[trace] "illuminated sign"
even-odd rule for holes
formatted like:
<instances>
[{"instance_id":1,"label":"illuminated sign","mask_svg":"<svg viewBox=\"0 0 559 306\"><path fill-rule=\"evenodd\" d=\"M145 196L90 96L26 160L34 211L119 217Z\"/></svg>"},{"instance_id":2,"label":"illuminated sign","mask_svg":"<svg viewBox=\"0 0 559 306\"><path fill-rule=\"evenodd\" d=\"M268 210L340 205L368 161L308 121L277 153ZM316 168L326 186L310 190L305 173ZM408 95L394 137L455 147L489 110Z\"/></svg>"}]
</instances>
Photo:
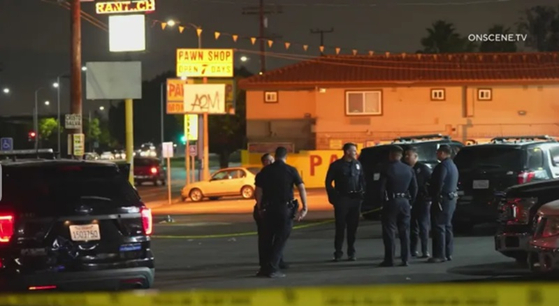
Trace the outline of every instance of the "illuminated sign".
<instances>
[{"instance_id":1,"label":"illuminated sign","mask_svg":"<svg viewBox=\"0 0 559 306\"><path fill-rule=\"evenodd\" d=\"M204 81L200 79L194 79L184 80L171 78L167 80L167 114L185 114L184 101L184 84L199 84ZM213 79L208 79L207 84L225 84L226 88L225 94L226 114L235 114L236 102L236 91L235 80L231 78L217 78Z\"/></svg>"},{"instance_id":2,"label":"illuminated sign","mask_svg":"<svg viewBox=\"0 0 559 306\"><path fill-rule=\"evenodd\" d=\"M96 14L108 14L127 13L150 12L155 11L155 0L134 0L130 1L123 1L101 2L96 2Z\"/></svg>"},{"instance_id":3,"label":"illuminated sign","mask_svg":"<svg viewBox=\"0 0 559 306\"><path fill-rule=\"evenodd\" d=\"M233 49L177 49L176 59L177 63L177 77L233 77L234 64L233 59Z\"/></svg>"}]
</instances>

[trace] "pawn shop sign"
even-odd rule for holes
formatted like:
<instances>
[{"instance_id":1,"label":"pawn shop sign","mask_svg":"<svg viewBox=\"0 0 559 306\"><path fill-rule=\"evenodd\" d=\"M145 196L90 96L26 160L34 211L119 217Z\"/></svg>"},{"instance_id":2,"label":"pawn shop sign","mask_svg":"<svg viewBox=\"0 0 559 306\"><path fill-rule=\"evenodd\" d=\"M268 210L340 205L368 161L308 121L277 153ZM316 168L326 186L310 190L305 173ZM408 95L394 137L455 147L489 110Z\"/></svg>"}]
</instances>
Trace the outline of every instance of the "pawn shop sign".
<instances>
[{"instance_id":1,"label":"pawn shop sign","mask_svg":"<svg viewBox=\"0 0 559 306\"><path fill-rule=\"evenodd\" d=\"M233 49L177 49L176 55L177 67L176 69L178 77L233 77L234 64Z\"/></svg>"}]
</instances>

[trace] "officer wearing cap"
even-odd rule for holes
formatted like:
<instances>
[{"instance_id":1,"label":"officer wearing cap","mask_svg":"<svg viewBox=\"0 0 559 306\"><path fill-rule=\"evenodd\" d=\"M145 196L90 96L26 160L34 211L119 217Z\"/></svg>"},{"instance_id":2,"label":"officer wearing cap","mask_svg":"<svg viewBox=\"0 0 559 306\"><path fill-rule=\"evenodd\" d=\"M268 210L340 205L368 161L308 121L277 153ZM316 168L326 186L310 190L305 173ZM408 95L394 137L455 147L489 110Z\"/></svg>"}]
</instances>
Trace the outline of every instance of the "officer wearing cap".
<instances>
[{"instance_id":1,"label":"officer wearing cap","mask_svg":"<svg viewBox=\"0 0 559 306\"><path fill-rule=\"evenodd\" d=\"M278 147L275 152L275 161L270 165L263 168L256 179L256 189L255 193L257 204L257 208L263 219L264 226L262 234L268 248L267 257L260 275L272 278L286 277L280 270L280 263L285 245L291 232L293 224L293 220L296 216L298 209L298 202L294 199L293 186L298 188L302 204L302 208L297 219L301 220L307 215L307 200L305 187L297 170L293 167L286 164L287 150L285 147Z\"/></svg>"},{"instance_id":2,"label":"officer wearing cap","mask_svg":"<svg viewBox=\"0 0 559 306\"><path fill-rule=\"evenodd\" d=\"M259 213L257 204L255 204L253 213L253 217L257 225L258 241L259 264L260 268L256 276L264 276L265 267L266 263L267 253L270 247L267 243L263 234L264 227L263 220L260 213ZM262 167L268 166L274 162L274 159L272 155L266 152L261 158ZM282 258L279 265L280 269L286 269L289 267L287 263L284 262L283 258ZM257 179L260 174L259 172L256 176Z\"/></svg>"},{"instance_id":3,"label":"officer wearing cap","mask_svg":"<svg viewBox=\"0 0 559 306\"><path fill-rule=\"evenodd\" d=\"M431 169L425 164L418 161L418 149L412 146L405 151L404 159L406 163L413 168L416 178L418 186L418 192L416 200L412 203L411 216L410 249L412 257L418 257L417 247L419 239L421 245L421 258L429 258L430 256L428 250L430 223L430 211L431 199L430 201L427 185L431 177Z\"/></svg>"},{"instance_id":4,"label":"officer wearing cap","mask_svg":"<svg viewBox=\"0 0 559 306\"><path fill-rule=\"evenodd\" d=\"M382 215L382 232L385 251L384 260L380 265L385 267L394 266L395 246L396 229L400 238L402 266L408 266L409 262L409 245L411 209L410 202L413 203L416 197L418 187L413 169L401 162L403 150L400 146L393 146L390 150L389 161L381 173L381 192L383 204Z\"/></svg>"},{"instance_id":5,"label":"officer wearing cap","mask_svg":"<svg viewBox=\"0 0 559 306\"><path fill-rule=\"evenodd\" d=\"M346 143L343 147L344 156L330 164L326 177L325 183L329 201L334 206L335 212L335 222L334 261L340 261L343 255L342 249L344 240L344 236L347 228L347 250L348 260L355 261L356 257L354 244L356 239L356 234L359 222L361 206L365 189L365 181L362 167L359 161L357 161L357 146L353 143ZM335 186L331 186L333 182Z\"/></svg>"},{"instance_id":6,"label":"officer wearing cap","mask_svg":"<svg viewBox=\"0 0 559 306\"><path fill-rule=\"evenodd\" d=\"M433 246L433 257L428 260L432 263L439 263L452 260L453 244L453 238L452 219L456 207L457 195L457 188L459 176L458 170L451 158L452 150L450 146L446 145L441 145L437 151L437 158L440 162L433 171L429 186L429 192L433 202L431 206L431 218Z\"/></svg>"}]
</instances>

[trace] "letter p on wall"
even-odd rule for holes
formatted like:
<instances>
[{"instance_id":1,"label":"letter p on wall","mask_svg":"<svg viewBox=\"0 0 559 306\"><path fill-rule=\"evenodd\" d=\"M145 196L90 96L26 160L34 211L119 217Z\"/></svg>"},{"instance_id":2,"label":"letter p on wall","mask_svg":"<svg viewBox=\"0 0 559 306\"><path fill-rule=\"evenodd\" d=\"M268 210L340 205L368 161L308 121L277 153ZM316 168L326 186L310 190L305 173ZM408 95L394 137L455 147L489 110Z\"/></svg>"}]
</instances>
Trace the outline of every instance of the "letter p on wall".
<instances>
[{"instance_id":1,"label":"letter p on wall","mask_svg":"<svg viewBox=\"0 0 559 306\"><path fill-rule=\"evenodd\" d=\"M315 176L316 168L322 164L322 157L318 155L310 155L310 174L311 176Z\"/></svg>"}]
</instances>

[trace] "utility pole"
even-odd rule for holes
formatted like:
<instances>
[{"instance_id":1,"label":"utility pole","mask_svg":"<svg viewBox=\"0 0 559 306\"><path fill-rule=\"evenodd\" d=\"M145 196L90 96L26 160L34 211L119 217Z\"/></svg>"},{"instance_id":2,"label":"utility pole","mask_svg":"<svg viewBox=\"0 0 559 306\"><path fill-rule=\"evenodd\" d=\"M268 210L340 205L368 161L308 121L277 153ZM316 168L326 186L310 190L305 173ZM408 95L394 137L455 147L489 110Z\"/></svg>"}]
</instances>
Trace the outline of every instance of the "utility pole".
<instances>
[{"instance_id":1,"label":"utility pole","mask_svg":"<svg viewBox=\"0 0 559 306\"><path fill-rule=\"evenodd\" d=\"M332 28L328 30L317 29L315 30L311 29L311 34L320 34L320 46L324 47L324 34L334 33L334 28ZM325 53L321 52L321 56L322 55Z\"/></svg>"},{"instance_id":2,"label":"utility pole","mask_svg":"<svg viewBox=\"0 0 559 306\"><path fill-rule=\"evenodd\" d=\"M82 69L81 46L81 0L72 0L71 3L71 85L70 94L71 98L70 113L82 117ZM83 119L79 127L80 128L69 130L71 131L73 143L68 144L72 146L72 156L75 158L80 158L83 156L75 156L76 151L74 147L75 137L82 137L81 140L82 151L85 146L82 131ZM77 133L80 136L76 136Z\"/></svg>"},{"instance_id":3,"label":"utility pole","mask_svg":"<svg viewBox=\"0 0 559 306\"><path fill-rule=\"evenodd\" d=\"M266 55L265 57L266 48L265 47L267 39L276 39L282 37L278 35L272 35L266 34L267 22L266 15L279 14L283 13L283 10L281 6L276 6L274 5L265 7L264 0L259 0L259 7L247 7L243 8L243 15L258 15L259 21L259 33L258 40L259 38L260 58L260 72L264 73L266 70Z\"/></svg>"}]
</instances>

